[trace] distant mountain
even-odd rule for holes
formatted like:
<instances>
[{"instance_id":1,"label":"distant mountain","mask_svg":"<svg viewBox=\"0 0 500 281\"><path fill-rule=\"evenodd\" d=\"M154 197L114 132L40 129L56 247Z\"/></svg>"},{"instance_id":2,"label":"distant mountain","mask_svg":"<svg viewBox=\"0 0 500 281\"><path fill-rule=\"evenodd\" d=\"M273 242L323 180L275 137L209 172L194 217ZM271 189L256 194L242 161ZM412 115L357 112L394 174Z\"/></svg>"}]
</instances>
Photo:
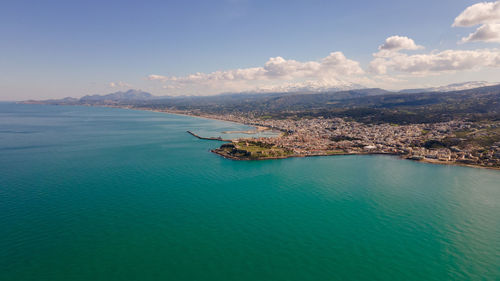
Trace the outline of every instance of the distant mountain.
<instances>
[{"instance_id":1,"label":"distant mountain","mask_svg":"<svg viewBox=\"0 0 500 281\"><path fill-rule=\"evenodd\" d=\"M229 94L210 96L201 96L166 98L160 98L140 103L136 102L130 105L141 107L161 109L166 108L181 110L198 110L204 112L220 113L237 112L250 112L254 111L265 112L287 110L300 110L329 107L338 104L342 101L359 98L366 98L374 96L387 95L392 95L396 93L380 89L375 88L371 89L364 89L335 92L309 93L298 92L298 93L281 92L275 93L251 93Z\"/></svg>"},{"instance_id":2,"label":"distant mountain","mask_svg":"<svg viewBox=\"0 0 500 281\"><path fill-rule=\"evenodd\" d=\"M407 93L411 94L412 93L435 92L443 92L456 91L465 90L483 87L496 85L500 84L500 83L495 83L484 81L472 81L468 82L450 84L445 86L425 88L409 89L407 89L399 91L401 93Z\"/></svg>"},{"instance_id":3,"label":"distant mountain","mask_svg":"<svg viewBox=\"0 0 500 281\"><path fill-rule=\"evenodd\" d=\"M125 92L121 92L121 91L104 95L87 95L79 99L81 103L89 102L108 101L116 101L114 102L123 101L146 100L156 98L152 94L142 91L132 89Z\"/></svg>"},{"instance_id":4,"label":"distant mountain","mask_svg":"<svg viewBox=\"0 0 500 281\"><path fill-rule=\"evenodd\" d=\"M333 86L326 82L311 82L293 83L281 86L276 86L268 88L260 88L252 93L277 93L277 92L285 94L286 93L295 94L299 93L303 94L312 93L335 92L354 90L362 89L366 89L366 87L362 85L353 83L344 83Z\"/></svg>"},{"instance_id":5,"label":"distant mountain","mask_svg":"<svg viewBox=\"0 0 500 281\"><path fill-rule=\"evenodd\" d=\"M341 108L353 108L368 107L373 108L414 107L438 104L445 105L456 111L459 106L465 107L466 100L469 105L476 105L479 113L479 108L491 110L491 106L496 107L498 103L491 95L497 95L500 85L483 87L494 83L479 81L448 85L437 88L405 90L398 92L393 92L377 88L367 88L339 91L309 92L311 91L282 92L238 93L207 96L156 96L140 90L130 90L123 92L118 92L102 95L88 95L81 98L67 98L56 100L34 101L25 101L25 103L33 103L67 105L106 105L164 109L191 110L215 113L242 112L313 112L337 110ZM479 100L490 103L488 106L478 105Z\"/></svg>"},{"instance_id":6,"label":"distant mountain","mask_svg":"<svg viewBox=\"0 0 500 281\"><path fill-rule=\"evenodd\" d=\"M160 98L144 91L136 90L132 89L124 92L121 91L103 95L87 95L81 98L76 98L68 97L61 99L52 99L39 101L33 100L23 101L23 103L34 104L43 104L66 105L125 105L133 103L142 103L150 101L155 99Z\"/></svg>"},{"instance_id":7,"label":"distant mountain","mask_svg":"<svg viewBox=\"0 0 500 281\"><path fill-rule=\"evenodd\" d=\"M246 114L256 117L283 119L287 118L344 117L364 123L386 123L403 124L443 122L455 119L467 118L469 120L500 120L500 85L456 91L412 93L403 93L391 92L380 89L364 89L336 92L314 93L280 93L258 94L242 94L179 98L157 99L146 102L131 104L129 105L137 108L154 109L168 109L183 110L195 113L222 114Z\"/></svg>"}]
</instances>

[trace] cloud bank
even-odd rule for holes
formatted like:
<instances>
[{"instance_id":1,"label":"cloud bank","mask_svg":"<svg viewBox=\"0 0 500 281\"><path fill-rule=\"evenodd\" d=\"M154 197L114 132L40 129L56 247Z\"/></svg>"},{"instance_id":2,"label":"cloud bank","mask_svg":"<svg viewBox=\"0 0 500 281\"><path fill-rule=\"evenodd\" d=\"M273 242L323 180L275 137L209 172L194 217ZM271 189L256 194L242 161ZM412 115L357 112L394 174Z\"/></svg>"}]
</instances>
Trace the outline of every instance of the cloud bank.
<instances>
[{"instance_id":1,"label":"cloud bank","mask_svg":"<svg viewBox=\"0 0 500 281\"><path fill-rule=\"evenodd\" d=\"M468 70L477 70L483 67L500 67L500 51L497 49L481 49L479 50L447 50L439 52L433 52L426 54L421 54L409 55L401 53L397 53L390 57L380 58L375 58L370 64L370 70L377 74L386 74L389 70L407 73L423 75L428 74L438 74L446 72L450 72Z\"/></svg>"},{"instance_id":2,"label":"cloud bank","mask_svg":"<svg viewBox=\"0 0 500 281\"><path fill-rule=\"evenodd\" d=\"M302 62L290 59L288 60L281 57L276 57L270 58L262 67L255 67L212 72L210 73L196 73L189 75L180 77L176 76L166 76L154 74L148 76L147 80L156 81L160 81L164 83L166 88L172 89L196 84L214 88L225 86L229 88L235 87L241 90L251 90L279 88L276 84L278 82L286 82L281 85L294 85L298 87L299 83L291 83L294 82L300 82L304 85L312 85L316 84L324 86L337 86L346 83L342 81L348 77L355 77L364 74L364 70L360 66L359 62L346 58L342 52L332 52L327 56L317 61L310 61ZM250 84L257 82L263 84L259 87L255 87Z\"/></svg>"}]
</instances>

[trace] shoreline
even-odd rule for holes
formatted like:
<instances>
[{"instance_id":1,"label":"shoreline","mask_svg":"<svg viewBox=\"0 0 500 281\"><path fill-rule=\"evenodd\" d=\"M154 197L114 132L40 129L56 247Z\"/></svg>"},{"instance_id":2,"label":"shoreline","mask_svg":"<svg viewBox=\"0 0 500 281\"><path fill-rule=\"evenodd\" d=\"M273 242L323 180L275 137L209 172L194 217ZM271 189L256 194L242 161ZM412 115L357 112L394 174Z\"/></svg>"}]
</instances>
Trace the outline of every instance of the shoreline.
<instances>
[{"instance_id":1,"label":"shoreline","mask_svg":"<svg viewBox=\"0 0 500 281\"><path fill-rule=\"evenodd\" d=\"M275 157L257 158L255 159L241 158L229 155L230 154L220 152L216 149L214 149L209 151L220 156L226 159L237 161L258 161L273 160L295 158L319 157L340 156L352 156L356 155L363 156L377 155L398 157L401 160L407 160L420 163L441 165L466 167L500 171L500 168L494 167L490 167L475 165L468 164L455 162L447 162L436 160L427 159L417 160L406 158L402 155L398 154L385 153L379 152L372 152L374 153L366 152L352 153L350 152L329 154L327 153L318 154L298 155L292 155Z\"/></svg>"},{"instance_id":2,"label":"shoreline","mask_svg":"<svg viewBox=\"0 0 500 281\"><path fill-rule=\"evenodd\" d=\"M238 161L255 161L272 160L292 158L319 157L319 156L360 155L380 155L397 156L402 160L408 160L422 163L440 165L459 166L464 167L484 169L500 171L500 167L492 167L447 161L442 161L423 158L425 159L415 160L403 157L403 155L378 152L370 152L348 153L350 152L329 154L327 153L307 155L291 155L276 157L270 157L258 159L245 159L232 156L217 151L214 149L209 151L226 159ZM184 112L165 110L157 110L142 108L135 108L119 106L93 105L88 106L114 108L127 109L129 110L146 111L184 116L198 118L228 122L247 126L254 127L256 131L260 131L260 127L264 127L271 131L275 128L241 123L220 118L216 118L216 116L204 115L195 115ZM206 140L212 140L224 142L232 142L233 140L209 137L202 137L190 131L186 132L199 139ZM51 105L49 104L41 104L44 105Z\"/></svg>"},{"instance_id":3,"label":"shoreline","mask_svg":"<svg viewBox=\"0 0 500 281\"><path fill-rule=\"evenodd\" d=\"M255 128L252 131L259 132L271 130L273 130L273 128L257 125L247 124L229 120L221 118L217 118L217 116L204 115L200 115L188 114L184 112L167 110L158 110L146 109L142 109L123 107L113 107L116 108L129 109L143 111L149 111L153 112L171 114L190 117L200 118L204 119L222 121L250 127ZM247 133L251 130L246 130L248 131L234 131L220 132L228 134L232 133L245 133L249 134L251 133ZM108 107L109 106L104 106L104 107Z\"/></svg>"},{"instance_id":4,"label":"shoreline","mask_svg":"<svg viewBox=\"0 0 500 281\"><path fill-rule=\"evenodd\" d=\"M209 151L220 156L227 159L238 161L254 161L273 160L293 158L317 157L322 156L332 156L365 155L379 155L396 156L400 159L429 164L444 165L465 167L474 168L493 170L500 171L500 167L490 167L456 162L446 161L442 161L430 159L412 160L414 159L406 158L403 155L378 152L372 152L348 153L350 152L329 154L327 153L307 155L293 155L277 157L272 157L257 159L244 159L228 155L220 152L214 149ZM240 123L233 121L228 121L223 119L213 118L206 116L201 117L201 116L177 113L168 112L164 111L153 111L156 112L163 113L174 114L192 117L197 117L207 119L216 120L256 127L256 126ZM201 139L216 140L212 138L205 138L194 136ZM232 140L221 140L227 142L232 142Z\"/></svg>"},{"instance_id":5,"label":"shoreline","mask_svg":"<svg viewBox=\"0 0 500 281\"><path fill-rule=\"evenodd\" d=\"M500 167L491 167L476 165L462 163L456 162L446 162L437 160L427 159L423 159L421 160L413 160L412 161L425 163L430 164L442 165L457 166L473 168L485 169L492 170L500 171ZM405 159L407 160L411 160L412 159ZM404 159L406 158L401 158Z\"/></svg>"}]
</instances>

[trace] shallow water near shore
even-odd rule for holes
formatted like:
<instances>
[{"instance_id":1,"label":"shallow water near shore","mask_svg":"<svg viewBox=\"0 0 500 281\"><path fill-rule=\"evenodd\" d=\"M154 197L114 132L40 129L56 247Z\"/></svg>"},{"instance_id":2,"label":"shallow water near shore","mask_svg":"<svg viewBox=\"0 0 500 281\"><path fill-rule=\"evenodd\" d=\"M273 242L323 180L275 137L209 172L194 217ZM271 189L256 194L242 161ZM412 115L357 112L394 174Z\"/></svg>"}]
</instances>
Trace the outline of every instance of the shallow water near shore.
<instances>
[{"instance_id":1,"label":"shallow water near shore","mask_svg":"<svg viewBox=\"0 0 500 281\"><path fill-rule=\"evenodd\" d=\"M259 161L231 161L209 152L222 142L201 140L185 133L190 130L204 136L216 137L224 131L246 131L249 127L233 123L176 115L111 108L0 104L0 255L0 280L351 280L500 280L500 171L419 163L388 156L338 156Z\"/></svg>"}]
</instances>

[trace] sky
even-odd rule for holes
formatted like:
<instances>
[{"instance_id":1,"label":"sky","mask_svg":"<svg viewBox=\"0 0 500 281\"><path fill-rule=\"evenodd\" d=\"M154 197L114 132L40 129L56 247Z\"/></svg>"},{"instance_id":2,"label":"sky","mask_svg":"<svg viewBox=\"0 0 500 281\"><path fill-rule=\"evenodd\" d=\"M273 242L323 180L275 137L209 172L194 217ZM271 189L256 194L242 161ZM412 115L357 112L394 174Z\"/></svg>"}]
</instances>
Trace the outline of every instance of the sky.
<instances>
[{"instance_id":1,"label":"sky","mask_svg":"<svg viewBox=\"0 0 500 281\"><path fill-rule=\"evenodd\" d=\"M92 0L36 1L3 1L0 11L0 100L15 100L78 97L89 94L101 94L132 89L140 89L156 95L209 95L221 93L311 90L338 88L377 87L391 90L437 86L468 81L500 82L500 2L485 2L461 0L428 0L412 1L390 0L368 1L265 0L161 1L96 1Z\"/></svg>"}]
</instances>

